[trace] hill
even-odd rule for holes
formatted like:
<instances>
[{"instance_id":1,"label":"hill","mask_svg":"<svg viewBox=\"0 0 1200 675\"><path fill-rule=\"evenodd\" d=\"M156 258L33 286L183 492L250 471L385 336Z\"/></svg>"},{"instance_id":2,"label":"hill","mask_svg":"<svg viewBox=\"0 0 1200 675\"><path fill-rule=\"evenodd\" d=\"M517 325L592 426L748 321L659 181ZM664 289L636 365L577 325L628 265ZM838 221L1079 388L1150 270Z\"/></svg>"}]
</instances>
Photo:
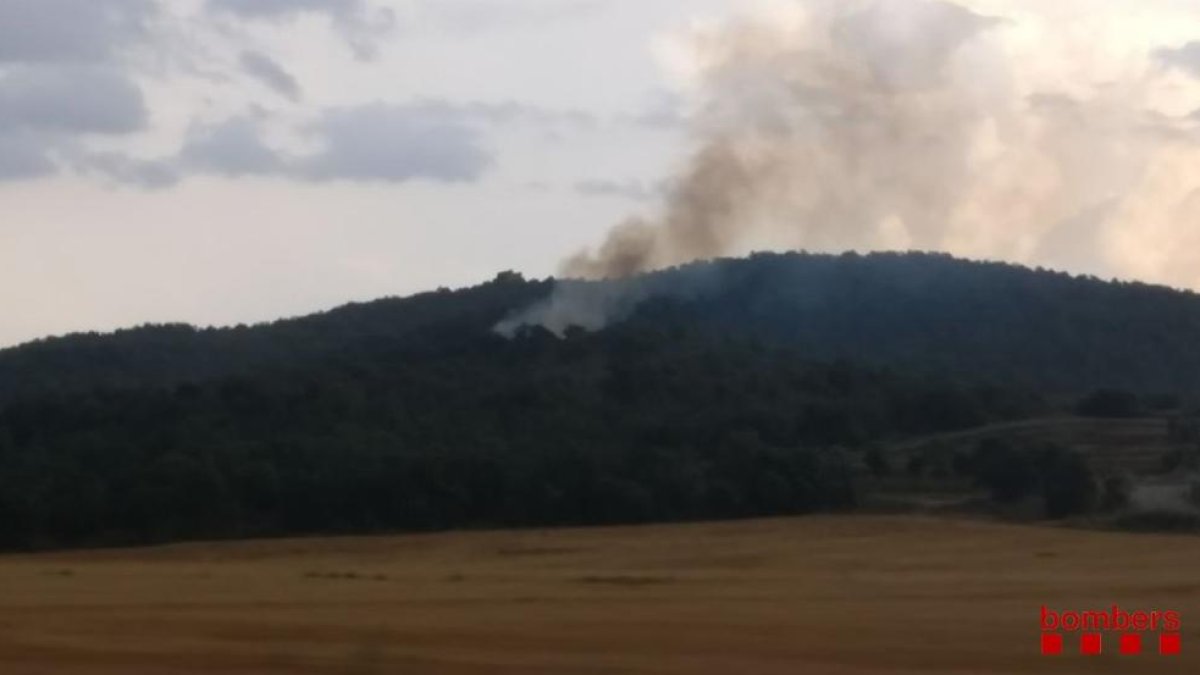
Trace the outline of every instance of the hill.
<instances>
[{"instance_id":1,"label":"hill","mask_svg":"<svg viewBox=\"0 0 1200 675\"><path fill-rule=\"evenodd\" d=\"M752 516L851 508L860 501L854 472L869 448L919 437L1064 412L1063 402L1098 384L1191 394L1200 375L1200 299L1191 294L921 254L823 256L789 253L699 264L625 281L584 284L601 295L643 285L633 302L602 331L566 330L562 339L534 326L507 340L492 329L570 285L526 281L511 272L474 288L385 300L255 327L200 330L175 325L48 340L0 352L0 547L128 543L188 538L485 526L604 523ZM1080 464L1059 448L1039 448L1029 462L1048 471L1079 471Z\"/></svg>"},{"instance_id":2,"label":"hill","mask_svg":"<svg viewBox=\"0 0 1200 675\"><path fill-rule=\"evenodd\" d=\"M1141 283L1113 282L1006 264L970 262L939 254L897 253L826 255L786 253L704 262L641 277L645 299L620 319L668 331L709 331L736 339L749 338L793 347L819 360L843 359L1074 393L1103 385L1143 391L1200 393L1200 295ZM81 334L48 339L0 351L0 401L36 392L81 390L96 387L162 386L273 367L308 366L315 360L369 358L374 350L429 346L483 339L493 325L554 293L555 281L529 281L505 272L489 283L456 291L446 290L347 306L311 316L248 327L199 329L184 325L147 326L111 334ZM615 282L594 282L593 287L613 286Z\"/></svg>"},{"instance_id":3,"label":"hill","mask_svg":"<svg viewBox=\"0 0 1200 675\"><path fill-rule=\"evenodd\" d=\"M627 304L634 308L626 320L677 326L791 346L819 360L841 359L978 381L985 380L1070 394L1099 387L1114 387L1147 393L1200 391L1200 295L1139 283L1115 282L999 263L968 262L940 254L892 253L835 256L788 253L695 264L645 276L622 293L639 301L625 304L596 289L629 282L597 282L583 300L598 295L611 305L608 315L621 319ZM555 300L570 300L570 292Z\"/></svg>"}]
</instances>

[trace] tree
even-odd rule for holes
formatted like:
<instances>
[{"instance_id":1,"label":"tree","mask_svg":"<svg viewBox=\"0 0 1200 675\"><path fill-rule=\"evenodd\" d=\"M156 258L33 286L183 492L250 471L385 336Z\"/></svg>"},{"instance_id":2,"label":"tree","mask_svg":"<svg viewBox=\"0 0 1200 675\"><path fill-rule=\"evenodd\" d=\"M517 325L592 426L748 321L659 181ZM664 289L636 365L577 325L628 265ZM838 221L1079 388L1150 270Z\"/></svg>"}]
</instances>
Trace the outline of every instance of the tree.
<instances>
[{"instance_id":1,"label":"tree","mask_svg":"<svg viewBox=\"0 0 1200 675\"><path fill-rule=\"evenodd\" d=\"M1036 490L1038 478L1036 467L1029 452L1015 447L1005 440L999 439L983 439L977 447L974 463L977 483L989 491L993 499L1002 503L1012 503L1027 497Z\"/></svg>"},{"instance_id":2,"label":"tree","mask_svg":"<svg viewBox=\"0 0 1200 675\"><path fill-rule=\"evenodd\" d=\"M1043 493L1047 518L1060 518L1087 513L1095 506L1097 491L1096 479L1086 458L1080 452L1053 447L1044 451Z\"/></svg>"}]
</instances>

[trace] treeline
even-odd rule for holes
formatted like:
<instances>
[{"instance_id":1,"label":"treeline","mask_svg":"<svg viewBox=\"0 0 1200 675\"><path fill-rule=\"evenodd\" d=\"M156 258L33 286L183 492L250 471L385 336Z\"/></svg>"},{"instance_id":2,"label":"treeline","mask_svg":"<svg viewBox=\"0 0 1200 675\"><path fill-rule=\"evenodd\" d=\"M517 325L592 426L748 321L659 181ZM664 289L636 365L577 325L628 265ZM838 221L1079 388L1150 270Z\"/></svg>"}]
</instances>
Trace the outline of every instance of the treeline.
<instances>
[{"instance_id":1,"label":"treeline","mask_svg":"<svg viewBox=\"0 0 1200 675\"><path fill-rule=\"evenodd\" d=\"M7 548L135 543L187 538L489 526L604 523L785 514L852 507L857 501L851 464L868 441L955 429L1036 414L1044 408L1040 399L1005 389L863 368L846 362L816 364L797 351L633 322L596 334L575 334L565 341L540 333L511 342L486 333L456 340L393 345L331 359L306 370L286 369L162 388L112 389L22 398L0 409L0 544Z\"/></svg>"}]
</instances>

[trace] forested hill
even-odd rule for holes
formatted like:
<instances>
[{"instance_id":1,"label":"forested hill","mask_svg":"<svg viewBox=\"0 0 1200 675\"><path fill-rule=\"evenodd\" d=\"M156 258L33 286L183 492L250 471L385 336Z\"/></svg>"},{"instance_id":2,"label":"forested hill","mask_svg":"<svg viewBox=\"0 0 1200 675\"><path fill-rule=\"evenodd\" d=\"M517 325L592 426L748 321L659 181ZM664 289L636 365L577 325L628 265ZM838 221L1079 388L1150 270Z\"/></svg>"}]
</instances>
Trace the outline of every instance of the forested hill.
<instances>
[{"instance_id":1,"label":"forested hill","mask_svg":"<svg viewBox=\"0 0 1200 675\"><path fill-rule=\"evenodd\" d=\"M679 323L728 334L742 334L796 347L818 359L838 358L1069 393L1106 385L1149 393L1200 393L1200 294L1140 283L1116 282L1006 264L969 262L938 254L891 254L827 256L796 254L762 254L749 259L717 262L716 281L695 302L662 304L651 313L657 322L677 314Z\"/></svg>"},{"instance_id":2,"label":"forested hill","mask_svg":"<svg viewBox=\"0 0 1200 675\"><path fill-rule=\"evenodd\" d=\"M108 334L90 333L41 340L0 351L0 402L35 393L84 391L94 388L121 388L174 385L275 368L306 367L331 359L347 362L370 360L372 352L404 345L438 345L446 338L475 339L489 332L491 326L514 307L530 303L550 293L552 282L524 281L514 274L499 275L496 282L456 291L442 289L405 298L388 298L360 304L352 304L309 316L250 326L199 329L185 324L149 325Z\"/></svg>"},{"instance_id":3,"label":"forested hill","mask_svg":"<svg viewBox=\"0 0 1200 675\"><path fill-rule=\"evenodd\" d=\"M1189 294L927 255L823 256L792 254L729 260L659 273L644 281L656 293L601 332L568 331L564 340L536 328L505 340L491 329L501 320L554 292L553 282L528 282L508 272L478 287L345 307L320 315L249 328L206 330L169 326L44 341L0 352L0 548L145 542L165 539L504 525L595 523L793 513L855 505L854 470L879 442L1047 414L1057 394L1116 384L1155 393L1195 393L1200 375L1200 299Z\"/></svg>"},{"instance_id":4,"label":"forested hill","mask_svg":"<svg viewBox=\"0 0 1200 675\"><path fill-rule=\"evenodd\" d=\"M1002 264L969 262L932 254L817 255L803 254L761 254L752 257L705 263L651 275L653 287L669 291L642 304L627 321L649 331L706 333L791 347L817 360L840 359L1071 393L1103 385L1149 392L1200 392L1200 295L1136 283L1118 283ZM40 392L175 385L273 368L302 368L328 360L369 366L380 350L441 351L450 345L499 339L489 332L497 321L553 292L553 281L529 281L504 273L492 282L459 291L440 291L347 306L324 313L250 327L199 330L185 325L149 326L106 335L90 334L43 340L0 352L0 401Z\"/></svg>"}]
</instances>

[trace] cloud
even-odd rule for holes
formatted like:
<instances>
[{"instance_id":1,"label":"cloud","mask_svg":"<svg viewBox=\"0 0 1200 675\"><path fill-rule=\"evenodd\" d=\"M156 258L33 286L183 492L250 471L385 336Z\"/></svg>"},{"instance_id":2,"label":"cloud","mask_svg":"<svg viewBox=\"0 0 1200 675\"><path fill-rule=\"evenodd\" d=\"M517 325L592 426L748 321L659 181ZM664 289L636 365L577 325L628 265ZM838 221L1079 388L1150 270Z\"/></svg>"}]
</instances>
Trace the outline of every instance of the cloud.
<instances>
[{"instance_id":1,"label":"cloud","mask_svg":"<svg viewBox=\"0 0 1200 675\"><path fill-rule=\"evenodd\" d=\"M364 0L208 0L207 7L214 12L228 14L243 20L288 21L304 14L321 14L328 17L359 59L370 59L376 55L379 42L394 30L396 25L396 14L392 9L375 7Z\"/></svg>"},{"instance_id":2,"label":"cloud","mask_svg":"<svg viewBox=\"0 0 1200 675\"><path fill-rule=\"evenodd\" d=\"M167 162L140 159L117 153L97 153L81 152L72 158L71 166L80 172L97 174L122 185L133 185L147 189L159 189L169 187L177 183L182 177L178 169Z\"/></svg>"},{"instance_id":3,"label":"cloud","mask_svg":"<svg viewBox=\"0 0 1200 675\"><path fill-rule=\"evenodd\" d=\"M56 166L49 156L45 144L28 132L21 131L14 133L0 133L0 180L20 180L36 178L51 174L56 170Z\"/></svg>"},{"instance_id":4,"label":"cloud","mask_svg":"<svg viewBox=\"0 0 1200 675\"><path fill-rule=\"evenodd\" d=\"M123 57L127 52L152 39L151 24L160 14L153 0L5 0L0 3L0 182L45 177L71 167L87 170L90 163L103 163L101 158L91 159L81 142L89 135L127 135L146 129L149 116L142 91L133 80Z\"/></svg>"},{"instance_id":5,"label":"cloud","mask_svg":"<svg viewBox=\"0 0 1200 675\"><path fill-rule=\"evenodd\" d=\"M1164 65L1182 70L1200 79L1200 41L1193 41L1177 48L1166 48L1157 50L1154 56Z\"/></svg>"},{"instance_id":6,"label":"cloud","mask_svg":"<svg viewBox=\"0 0 1200 675\"><path fill-rule=\"evenodd\" d=\"M563 134L593 131L601 124L596 116L586 112L572 109L562 110L546 108L514 101L492 102L474 102L456 103L440 100L423 100L408 105L412 112L429 117L439 117L449 122L466 126L500 126L521 127L549 138L558 138Z\"/></svg>"},{"instance_id":7,"label":"cloud","mask_svg":"<svg viewBox=\"0 0 1200 675\"><path fill-rule=\"evenodd\" d=\"M336 16L350 17L364 11L365 3L361 0L209 0L208 5L214 9L228 12L249 18L269 18L288 17L303 12L324 13Z\"/></svg>"},{"instance_id":8,"label":"cloud","mask_svg":"<svg viewBox=\"0 0 1200 675\"><path fill-rule=\"evenodd\" d=\"M325 145L323 150L301 164L300 174L314 180L400 181L421 178L449 182L476 181L493 163L492 155L483 147L482 135L477 127L467 122L462 111L446 104L426 105L396 105L375 103L362 106L327 110L311 130Z\"/></svg>"},{"instance_id":9,"label":"cloud","mask_svg":"<svg viewBox=\"0 0 1200 675\"><path fill-rule=\"evenodd\" d=\"M147 23L158 12L152 0L3 0L0 4L0 62L19 63L56 63L109 61L121 51L148 34Z\"/></svg>"},{"instance_id":10,"label":"cloud","mask_svg":"<svg viewBox=\"0 0 1200 675\"><path fill-rule=\"evenodd\" d=\"M297 80L277 62L262 52L249 50L242 52L239 61L243 71L279 94L292 101L298 101L301 97L301 90Z\"/></svg>"},{"instance_id":11,"label":"cloud","mask_svg":"<svg viewBox=\"0 0 1200 675\"><path fill-rule=\"evenodd\" d=\"M473 32L524 25L550 23L589 15L609 5L609 0L523 0L498 3L494 0L425 0L417 5L417 17L423 17L444 30L456 32Z\"/></svg>"},{"instance_id":12,"label":"cloud","mask_svg":"<svg viewBox=\"0 0 1200 675\"><path fill-rule=\"evenodd\" d=\"M110 68L68 67L20 67L0 77L0 133L17 130L72 134L86 133L121 134L137 131L145 126L148 115L140 89L123 74Z\"/></svg>"},{"instance_id":13,"label":"cloud","mask_svg":"<svg viewBox=\"0 0 1200 675\"><path fill-rule=\"evenodd\" d=\"M479 181L497 162L488 142L490 134L502 130L516 130L553 137L562 132L593 129L598 123L594 117L577 111L547 109L515 102L452 102L434 99L402 103L379 102L321 109L302 123L260 110L205 124L192 125L176 153L148 161L117 152L91 153L77 147L70 155L70 166L121 183L150 188L164 187L193 175L219 175L228 177L269 176L291 180L317 182L339 181L399 183L414 180L454 183ZM641 185L583 181L576 189L594 196L620 196L633 199L649 199L657 193ZM310 152L285 151L265 141L266 129L298 135Z\"/></svg>"},{"instance_id":14,"label":"cloud","mask_svg":"<svg viewBox=\"0 0 1200 675\"><path fill-rule=\"evenodd\" d=\"M418 179L448 182L477 181L496 162L487 142L491 132L503 128L551 139L598 128L598 118L579 110L553 110L511 101L457 103L424 99L407 103L349 103L333 108L293 106L271 116L235 115L218 122L194 123L177 141L179 150L147 158L131 145L95 142L97 136L116 137L151 131L147 100L139 84L154 85L154 92L181 89L187 80L237 82L241 87L222 85L222 93L204 100L212 111L244 108L238 89L260 85L297 104L305 95L289 64L257 42L255 32L237 29L238 24L277 23L282 30L303 16L319 16L363 58L371 56L383 37L395 28L397 8L443 25L474 28L511 22L548 21L596 8L603 0L524 0L509 4L464 0L415 0L405 5L374 0L201 0L181 12L166 0L0 0L0 149L0 181L75 171L116 183L148 188L170 186L193 175L270 176L299 181L399 182ZM298 132L312 152L306 154L274 147L265 140L268 129L272 138ZM226 64L226 72L195 69L197 62ZM162 119L174 121L182 111L167 109ZM218 48L232 55L232 62L212 56ZM165 139L138 136L140 146Z\"/></svg>"},{"instance_id":15,"label":"cloud","mask_svg":"<svg viewBox=\"0 0 1200 675\"><path fill-rule=\"evenodd\" d=\"M0 77L0 180L14 180L41 177L55 173L62 163L54 158L70 160L81 155L80 138L89 135L125 135L144 129L149 116L140 89L123 74L108 67L56 66L17 66Z\"/></svg>"},{"instance_id":16,"label":"cloud","mask_svg":"<svg viewBox=\"0 0 1200 675\"><path fill-rule=\"evenodd\" d=\"M213 124L192 127L179 151L175 155L157 160L143 160L112 153L77 156L75 164L84 170L99 173L113 181L151 188L167 186L190 175L257 176L319 182L341 181L398 183L413 180L428 180L438 182L466 182L479 180L495 161L483 144L484 131L494 121L476 107L437 102L402 104L373 103L361 106L325 109L301 132L317 151L305 154L291 154L271 146L264 139L264 126L273 120L261 115L238 115Z\"/></svg>"},{"instance_id":17,"label":"cloud","mask_svg":"<svg viewBox=\"0 0 1200 675\"><path fill-rule=\"evenodd\" d=\"M398 181L425 179L446 182L477 181L496 162L485 141L487 133L502 127L527 129L550 137L563 133L589 130L597 125L596 119L587 113L571 110L561 111L514 102L472 102L458 103L440 100L425 100L401 104L377 102L356 106L327 109L308 130L311 136L323 146L322 151L304 160L295 170L298 176L314 180Z\"/></svg>"},{"instance_id":18,"label":"cloud","mask_svg":"<svg viewBox=\"0 0 1200 675\"><path fill-rule=\"evenodd\" d=\"M228 176L257 175L278 173L285 170L285 164L279 155L261 141L259 123L247 116L239 116L215 125L194 129L190 132L177 162L183 169L207 173L215 173Z\"/></svg>"}]
</instances>

